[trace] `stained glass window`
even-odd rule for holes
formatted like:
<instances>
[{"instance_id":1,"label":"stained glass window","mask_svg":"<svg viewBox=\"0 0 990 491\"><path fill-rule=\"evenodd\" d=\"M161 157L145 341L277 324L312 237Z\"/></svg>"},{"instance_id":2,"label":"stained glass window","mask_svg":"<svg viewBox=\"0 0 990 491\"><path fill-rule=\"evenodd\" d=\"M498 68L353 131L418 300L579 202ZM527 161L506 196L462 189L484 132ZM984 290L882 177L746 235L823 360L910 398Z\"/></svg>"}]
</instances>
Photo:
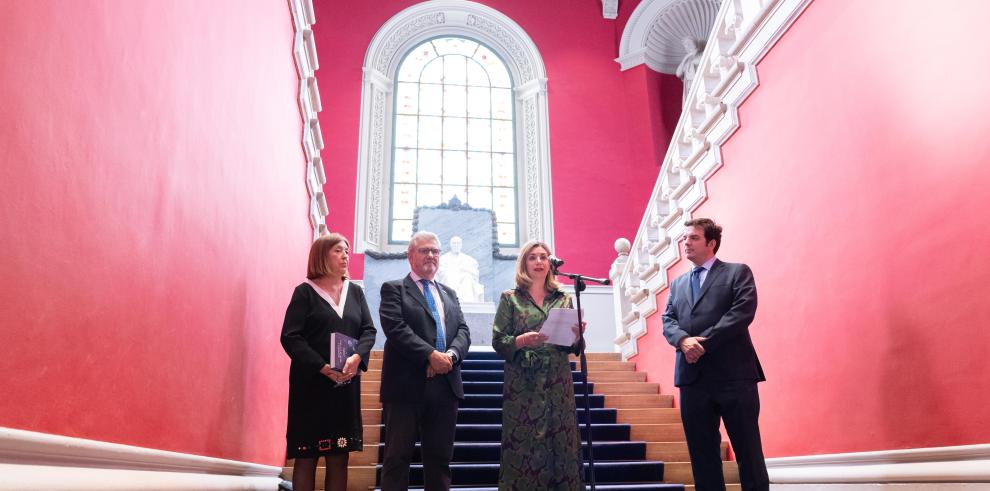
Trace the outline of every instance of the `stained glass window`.
<instances>
[{"instance_id":1,"label":"stained glass window","mask_svg":"<svg viewBox=\"0 0 990 491\"><path fill-rule=\"evenodd\" d=\"M518 246L514 107L511 81L507 67L495 53L480 43L461 37L443 37L427 41L410 50L398 67L396 80L390 224L389 238L392 243L404 243L411 235L413 210L419 206L436 206L450 201L454 196L474 208L489 209L495 212L498 242L504 246Z\"/></svg>"}]
</instances>

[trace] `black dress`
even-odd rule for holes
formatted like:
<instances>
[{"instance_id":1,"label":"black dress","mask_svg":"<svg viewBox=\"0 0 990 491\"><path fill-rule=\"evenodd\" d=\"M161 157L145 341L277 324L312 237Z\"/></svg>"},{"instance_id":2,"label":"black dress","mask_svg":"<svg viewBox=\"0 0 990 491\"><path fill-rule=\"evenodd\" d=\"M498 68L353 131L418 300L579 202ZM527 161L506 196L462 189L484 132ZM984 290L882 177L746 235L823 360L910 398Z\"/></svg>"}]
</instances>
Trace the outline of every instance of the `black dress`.
<instances>
[{"instance_id":1,"label":"black dress","mask_svg":"<svg viewBox=\"0 0 990 491\"><path fill-rule=\"evenodd\" d=\"M350 383L340 386L319 372L329 359L330 332L339 332L359 340L357 350L361 357L360 370L366 371L371 349L375 341L376 331L362 288L349 282L342 296L344 304L343 319L309 283L303 283L296 287L286 313L281 335L281 344L291 359L288 408L287 441L286 458L310 458L333 453L343 453L363 450L362 422L360 408L360 377L354 377Z\"/></svg>"}]
</instances>

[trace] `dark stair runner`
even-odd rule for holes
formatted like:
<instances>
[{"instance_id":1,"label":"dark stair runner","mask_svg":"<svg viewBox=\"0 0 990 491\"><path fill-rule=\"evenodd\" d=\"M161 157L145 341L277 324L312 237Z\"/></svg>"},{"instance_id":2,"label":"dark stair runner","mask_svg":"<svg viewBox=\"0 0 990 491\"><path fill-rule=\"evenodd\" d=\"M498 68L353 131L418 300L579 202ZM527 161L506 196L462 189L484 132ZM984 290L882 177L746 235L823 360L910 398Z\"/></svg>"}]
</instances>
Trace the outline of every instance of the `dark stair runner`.
<instances>
[{"instance_id":1,"label":"dark stair runner","mask_svg":"<svg viewBox=\"0 0 990 491\"><path fill-rule=\"evenodd\" d=\"M453 486L460 491L497 491L500 453L503 362L494 352L471 352L462 365L465 395L459 409L451 469ZM591 394L590 399L597 489L612 491L672 491L685 489L682 484L663 484L664 462L645 460L646 442L630 440L630 425L616 423L617 411L611 408L604 408L604 395ZM578 421L581 426L582 454L587 459L585 419L583 408L583 379L571 363L577 397ZM423 476L418 443L410 473L410 490L422 490ZM380 483L381 464L377 464L376 483ZM379 444L379 463L383 454L383 444ZM584 481L588 481L588 465L586 460ZM593 384L589 384L589 392L593 391Z\"/></svg>"}]
</instances>

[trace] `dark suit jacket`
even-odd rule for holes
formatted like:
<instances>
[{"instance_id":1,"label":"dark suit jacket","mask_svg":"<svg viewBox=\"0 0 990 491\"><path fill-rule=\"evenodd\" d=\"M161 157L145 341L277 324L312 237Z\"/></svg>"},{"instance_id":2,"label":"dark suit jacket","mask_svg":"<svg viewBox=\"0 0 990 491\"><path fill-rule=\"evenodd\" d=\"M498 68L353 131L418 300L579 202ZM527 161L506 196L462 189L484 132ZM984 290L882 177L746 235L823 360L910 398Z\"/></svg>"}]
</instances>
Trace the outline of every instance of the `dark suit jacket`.
<instances>
[{"instance_id":1,"label":"dark suit jacket","mask_svg":"<svg viewBox=\"0 0 990 491\"><path fill-rule=\"evenodd\" d=\"M675 366L675 385L679 386L692 384L697 382L739 380L764 381L765 377L759 361L748 329L755 316L757 305L757 292L752 272L746 264L726 263L716 260L709 271L697 300L692 302L690 282L690 273L682 274L671 285L666 308L662 316L665 336L668 342L677 349L681 338L699 336L709 338L703 343L706 353L694 364L689 364L681 352L677 351Z\"/></svg>"},{"instance_id":2,"label":"dark suit jacket","mask_svg":"<svg viewBox=\"0 0 990 491\"><path fill-rule=\"evenodd\" d=\"M436 326L424 296L408 274L404 279L384 283L381 288L380 316L382 329L386 336L379 399L383 402L422 402L429 356L435 350ZM467 355L470 344L470 333L462 313L457 296L451 288L436 282L444 309L444 319L447 350L454 350L462 361ZM437 375L447 379L455 395L462 400L464 395L459 363L445 375Z\"/></svg>"}]
</instances>

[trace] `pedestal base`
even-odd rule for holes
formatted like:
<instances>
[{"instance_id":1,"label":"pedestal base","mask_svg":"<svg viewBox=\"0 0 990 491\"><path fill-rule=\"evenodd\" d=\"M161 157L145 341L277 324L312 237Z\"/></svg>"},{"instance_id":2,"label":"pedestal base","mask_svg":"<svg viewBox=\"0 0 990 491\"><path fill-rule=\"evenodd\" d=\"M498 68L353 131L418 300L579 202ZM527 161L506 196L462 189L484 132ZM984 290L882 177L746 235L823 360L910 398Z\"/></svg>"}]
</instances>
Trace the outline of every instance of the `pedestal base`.
<instances>
[{"instance_id":1,"label":"pedestal base","mask_svg":"<svg viewBox=\"0 0 990 491\"><path fill-rule=\"evenodd\" d=\"M471 341L471 346L470 351L492 351L492 328L494 320L496 305L491 302L461 302L462 311L466 322L470 329Z\"/></svg>"}]
</instances>

